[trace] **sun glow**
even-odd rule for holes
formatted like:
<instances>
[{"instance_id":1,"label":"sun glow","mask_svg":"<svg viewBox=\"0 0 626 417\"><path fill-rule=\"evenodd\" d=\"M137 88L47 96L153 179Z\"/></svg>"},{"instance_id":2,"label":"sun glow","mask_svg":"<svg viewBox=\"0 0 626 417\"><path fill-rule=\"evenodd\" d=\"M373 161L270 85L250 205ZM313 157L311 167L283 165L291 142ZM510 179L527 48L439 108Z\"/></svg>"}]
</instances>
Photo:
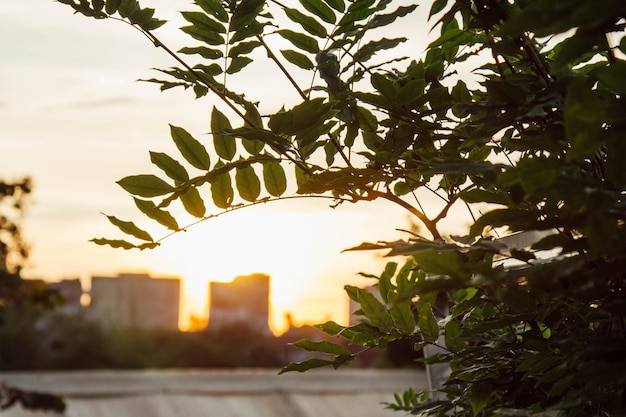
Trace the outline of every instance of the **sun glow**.
<instances>
[{"instance_id":1,"label":"sun glow","mask_svg":"<svg viewBox=\"0 0 626 417\"><path fill-rule=\"evenodd\" d=\"M183 279L181 322L183 328L189 327L189 315L206 318L208 310L208 290L210 281L230 282L236 276L260 273L270 275L270 328L278 335L287 329L287 313L296 325L321 322L331 319L344 324L347 320L347 299L342 289L344 284L362 281L356 273L369 267L378 268L383 262L371 253L340 253L344 249L361 242L353 234L341 234L342 228L349 219L355 220L354 215L331 210L326 204L318 204L316 208L306 208L298 211L291 209L285 210L279 205L255 207L230 213L217 219L212 219L167 239L155 251L153 269L162 273L178 275ZM375 269L368 272L379 272Z\"/></svg>"}]
</instances>

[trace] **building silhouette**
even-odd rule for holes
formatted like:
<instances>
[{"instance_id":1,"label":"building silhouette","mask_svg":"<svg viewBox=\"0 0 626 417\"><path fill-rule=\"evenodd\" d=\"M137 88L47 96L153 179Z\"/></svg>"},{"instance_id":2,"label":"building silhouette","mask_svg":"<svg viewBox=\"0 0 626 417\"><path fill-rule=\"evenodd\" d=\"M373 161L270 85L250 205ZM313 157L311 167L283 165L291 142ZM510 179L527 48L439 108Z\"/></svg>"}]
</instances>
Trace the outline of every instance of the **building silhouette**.
<instances>
[{"instance_id":1,"label":"building silhouette","mask_svg":"<svg viewBox=\"0 0 626 417\"><path fill-rule=\"evenodd\" d=\"M82 313L81 298L83 294L82 284L78 278L74 279L66 279L55 282L46 282L45 284L49 290L57 292L61 299L60 305L54 307L54 312L69 315L78 315Z\"/></svg>"},{"instance_id":2,"label":"building silhouette","mask_svg":"<svg viewBox=\"0 0 626 417\"><path fill-rule=\"evenodd\" d=\"M238 276L231 282L210 282L210 302L208 330L214 332L233 327L235 325L244 325L257 333L271 335L268 322L269 318L269 304L270 276L263 274L257 273L246 276Z\"/></svg>"},{"instance_id":3,"label":"building silhouette","mask_svg":"<svg viewBox=\"0 0 626 417\"><path fill-rule=\"evenodd\" d=\"M125 327L147 329L178 330L180 299L180 278L154 278L147 274L132 274L124 273L114 277L94 276L91 280L91 303L88 310L88 317L106 327Z\"/></svg>"}]
</instances>

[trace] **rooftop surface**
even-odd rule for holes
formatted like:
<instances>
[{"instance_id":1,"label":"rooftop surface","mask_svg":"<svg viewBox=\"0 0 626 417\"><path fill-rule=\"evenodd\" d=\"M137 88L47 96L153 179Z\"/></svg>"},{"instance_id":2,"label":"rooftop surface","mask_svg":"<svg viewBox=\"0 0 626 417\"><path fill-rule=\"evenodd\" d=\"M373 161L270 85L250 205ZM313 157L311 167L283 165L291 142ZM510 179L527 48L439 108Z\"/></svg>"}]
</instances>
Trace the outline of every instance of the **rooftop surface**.
<instances>
[{"instance_id":1,"label":"rooftop surface","mask_svg":"<svg viewBox=\"0 0 626 417\"><path fill-rule=\"evenodd\" d=\"M384 402L392 402L394 393L401 393L409 387L420 390L427 386L425 372L418 370L378 370L366 369L324 370L278 375L276 370L162 370L126 371L34 372L10 373L0 372L0 381L22 389L49 392L63 396L68 406L64 414L68 417L234 417L369 417L404 416L405 413L384 409ZM32 417L55 416L50 413L26 411L18 405L2 413L2 417Z\"/></svg>"}]
</instances>

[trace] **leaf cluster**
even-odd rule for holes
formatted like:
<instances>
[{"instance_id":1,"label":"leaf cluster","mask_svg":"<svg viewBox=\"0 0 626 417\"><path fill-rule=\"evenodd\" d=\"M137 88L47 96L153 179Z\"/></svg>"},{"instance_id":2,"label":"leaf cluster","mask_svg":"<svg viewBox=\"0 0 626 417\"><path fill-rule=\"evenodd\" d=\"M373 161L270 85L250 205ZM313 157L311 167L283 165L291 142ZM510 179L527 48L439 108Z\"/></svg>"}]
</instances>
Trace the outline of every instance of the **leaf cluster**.
<instances>
[{"instance_id":1,"label":"leaf cluster","mask_svg":"<svg viewBox=\"0 0 626 417\"><path fill-rule=\"evenodd\" d=\"M618 416L626 413L625 310L626 220L624 148L626 72L623 1L557 0L433 0L428 14L435 36L423 54L406 61L399 48L409 39L379 37L381 30L412 13L416 5L393 7L390 0L301 0L287 4L249 0L228 2L196 0L197 10L182 13L189 24L181 29L201 45L184 48L179 53L203 59L196 66L170 51L182 66L161 70L169 80L151 80L165 89L180 86L193 89L197 97L211 93L230 110L212 109L210 124L212 149L181 127L171 126L171 134L181 157L152 152L151 161L166 177L149 174L129 176L119 181L142 212L174 233L184 229L166 208L177 202L198 222L237 208L278 199L307 196L335 199L335 204L383 199L405 208L431 236L412 234L406 241L365 243L351 250L388 249L389 255L409 258L402 268L391 262L381 275L365 274L375 280L376 295L365 289L346 286L347 295L360 305L360 324L346 327L330 321L318 327L366 349L396 340L416 340L416 350L431 344L444 352L425 358L425 365L448 364L448 381L433 392L404 393L392 407L424 416ZM299 100L261 116L260 105L225 87L227 75L252 70L261 59L251 54L259 47L276 67L276 76L285 76ZM329 356L287 366L286 371L348 364L357 354L336 343L301 341L296 346ZM107 217L122 232L140 241L96 239L96 243L127 248L152 248L160 242L133 223ZM456 206L466 207L473 224L464 232L446 233L440 224ZM277 54L271 40L278 38L291 45ZM423 207L423 194L433 195L441 204ZM200 191L209 194L216 212L210 210ZM148 29L142 28L157 46L165 47ZM298 81L302 73L311 80L307 89Z\"/></svg>"}]
</instances>

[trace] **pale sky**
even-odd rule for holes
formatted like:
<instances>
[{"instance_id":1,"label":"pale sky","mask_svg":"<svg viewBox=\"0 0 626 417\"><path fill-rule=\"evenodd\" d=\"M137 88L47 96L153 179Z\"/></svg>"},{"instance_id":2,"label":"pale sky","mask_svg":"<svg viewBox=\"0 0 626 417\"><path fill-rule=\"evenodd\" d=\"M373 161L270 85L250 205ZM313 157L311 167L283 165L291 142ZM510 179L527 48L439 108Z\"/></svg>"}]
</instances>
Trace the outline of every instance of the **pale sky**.
<instances>
[{"instance_id":1,"label":"pale sky","mask_svg":"<svg viewBox=\"0 0 626 417\"><path fill-rule=\"evenodd\" d=\"M194 100L192 92L170 90L161 94L156 85L134 81L159 75L149 68L170 66L176 63L130 27L115 21L97 21L73 14L69 7L49 0L1 0L0 17L0 178L11 180L27 175L34 179L34 191L24 224L25 237L32 247L25 277L52 280L79 277L87 288L91 275L115 275L121 272L149 272L156 276L176 275L183 278L182 322L191 314L206 317L208 281L229 281L236 276L260 272L271 275L272 295L272 327L277 331L283 330L285 313L290 312L296 323L320 322L330 318L343 323L347 322L347 299L341 287L346 284L374 283L358 278L357 272L380 273L385 263L377 253L340 253L344 249L365 241L394 240L404 236L395 229L410 227L407 212L386 202L366 203L329 208L329 200L306 199L267 204L237 211L204 223L164 241L159 249L141 252L101 247L87 241L93 237L123 238L101 213L136 222L140 227L149 227L127 194L114 182L130 174L160 173L149 161L148 150L178 155L169 135L168 123L183 127L210 147L209 116L212 106L225 107L212 97ZM289 102L292 92L278 79L269 78L273 68L255 72L256 77L239 79L248 97L258 97L271 106ZM172 22L156 33L175 49L190 41L176 30L179 25ZM171 0L141 2L157 7L157 16L167 19L176 18ZM417 39L429 26L410 25ZM418 54L425 45L409 43L408 48ZM159 13L159 5L170 8ZM184 9L188 2L176 3ZM154 231L153 237L165 235Z\"/></svg>"}]
</instances>

